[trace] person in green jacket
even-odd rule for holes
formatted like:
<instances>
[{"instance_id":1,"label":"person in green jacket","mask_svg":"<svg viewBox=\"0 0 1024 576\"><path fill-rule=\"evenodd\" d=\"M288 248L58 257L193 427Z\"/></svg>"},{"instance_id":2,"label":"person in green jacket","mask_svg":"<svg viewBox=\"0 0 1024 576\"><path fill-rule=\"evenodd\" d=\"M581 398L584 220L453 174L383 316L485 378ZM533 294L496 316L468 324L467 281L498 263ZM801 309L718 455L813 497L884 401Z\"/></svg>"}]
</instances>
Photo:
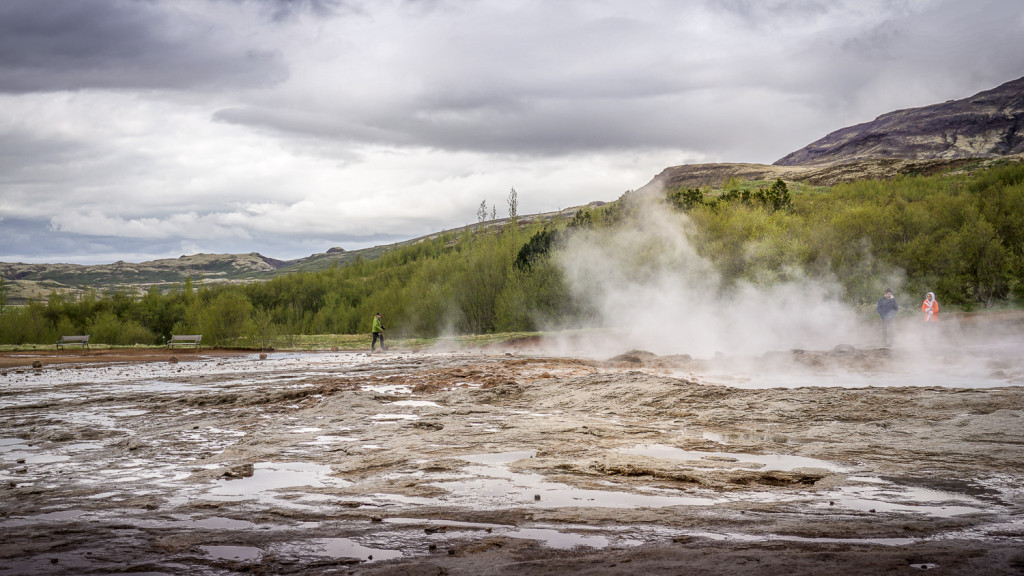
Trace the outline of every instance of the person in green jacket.
<instances>
[{"instance_id":1,"label":"person in green jacket","mask_svg":"<svg viewBox=\"0 0 1024 576\"><path fill-rule=\"evenodd\" d=\"M378 311L374 318L372 328L372 333L371 352L373 352L376 344L379 339L382 352L385 350L383 333L385 328L382 323L381 315Z\"/></svg>"}]
</instances>

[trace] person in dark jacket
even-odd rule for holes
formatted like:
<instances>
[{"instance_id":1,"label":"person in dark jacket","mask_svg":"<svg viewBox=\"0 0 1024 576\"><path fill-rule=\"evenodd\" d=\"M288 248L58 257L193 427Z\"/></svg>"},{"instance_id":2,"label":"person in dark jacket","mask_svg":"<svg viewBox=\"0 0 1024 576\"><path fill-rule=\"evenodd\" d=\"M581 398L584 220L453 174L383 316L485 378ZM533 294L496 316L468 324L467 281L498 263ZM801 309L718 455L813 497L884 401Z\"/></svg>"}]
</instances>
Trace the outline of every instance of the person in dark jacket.
<instances>
[{"instance_id":1,"label":"person in dark jacket","mask_svg":"<svg viewBox=\"0 0 1024 576\"><path fill-rule=\"evenodd\" d=\"M375 316L373 321L372 330L371 352L373 352L378 339L380 342L381 350L385 351L384 338L384 334L383 336L384 328L381 318L381 314L378 312Z\"/></svg>"},{"instance_id":2,"label":"person in dark jacket","mask_svg":"<svg viewBox=\"0 0 1024 576\"><path fill-rule=\"evenodd\" d=\"M883 345L887 347L892 345L892 323L896 316L898 311L898 305L893 293L892 289L887 289L884 296L876 303L876 311L880 316L882 321Z\"/></svg>"}]
</instances>

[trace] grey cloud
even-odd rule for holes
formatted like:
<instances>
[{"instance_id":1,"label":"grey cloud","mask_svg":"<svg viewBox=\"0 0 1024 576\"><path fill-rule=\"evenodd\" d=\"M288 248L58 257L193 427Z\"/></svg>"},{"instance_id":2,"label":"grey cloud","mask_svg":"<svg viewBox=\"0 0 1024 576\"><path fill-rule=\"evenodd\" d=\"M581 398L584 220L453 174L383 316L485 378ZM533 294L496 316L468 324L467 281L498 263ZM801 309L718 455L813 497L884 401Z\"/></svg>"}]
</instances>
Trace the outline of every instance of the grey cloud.
<instances>
[{"instance_id":1,"label":"grey cloud","mask_svg":"<svg viewBox=\"0 0 1024 576\"><path fill-rule=\"evenodd\" d=\"M265 6L272 20L280 22L287 20L303 13L310 13L319 17L331 16L343 10L358 12L358 8L351 3L338 0L255 0Z\"/></svg>"},{"instance_id":2,"label":"grey cloud","mask_svg":"<svg viewBox=\"0 0 1024 576\"><path fill-rule=\"evenodd\" d=\"M33 0L6 0L0 3L0 91L11 93L107 88L162 89L184 90L269 85L287 78L287 69L279 52L256 45L242 45L223 37L224 23L208 22L167 9L157 2Z\"/></svg>"}]
</instances>

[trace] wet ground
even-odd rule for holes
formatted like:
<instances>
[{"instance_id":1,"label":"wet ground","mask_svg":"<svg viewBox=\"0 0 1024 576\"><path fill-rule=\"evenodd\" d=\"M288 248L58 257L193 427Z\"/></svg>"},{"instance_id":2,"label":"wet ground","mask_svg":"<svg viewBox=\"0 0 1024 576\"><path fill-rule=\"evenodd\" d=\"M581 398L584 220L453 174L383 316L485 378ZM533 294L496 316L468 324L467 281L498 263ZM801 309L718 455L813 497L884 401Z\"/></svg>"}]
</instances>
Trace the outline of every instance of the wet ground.
<instances>
[{"instance_id":1,"label":"wet ground","mask_svg":"<svg viewBox=\"0 0 1024 576\"><path fill-rule=\"evenodd\" d=\"M997 346L932 346L925 364L911 348L840 347L821 351L790 350L746 358L695 359L633 351L599 359L545 354L543 343L470 351L319 352L299 353L175 352L176 362L164 351L5 354L0 365L0 575L27 574L564 574L744 574L909 573L933 569L946 574L1024 574L1024 339L1003 338Z\"/></svg>"}]
</instances>

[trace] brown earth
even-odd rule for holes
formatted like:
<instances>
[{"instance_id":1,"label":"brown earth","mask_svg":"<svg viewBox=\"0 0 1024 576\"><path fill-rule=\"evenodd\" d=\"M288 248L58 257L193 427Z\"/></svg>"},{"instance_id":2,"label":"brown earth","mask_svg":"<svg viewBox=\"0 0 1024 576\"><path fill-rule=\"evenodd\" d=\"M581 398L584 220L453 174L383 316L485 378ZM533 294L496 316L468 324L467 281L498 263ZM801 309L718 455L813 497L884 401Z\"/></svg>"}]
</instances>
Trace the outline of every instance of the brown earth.
<instances>
[{"instance_id":1,"label":"brown earth","mask_svg":"<svg viewBox=\"0 0 1024 576\"><path fill-rule=\"evenodd\" d=\"M913 347L786 351L748 358L696 359L631 350L607 359L546 354L543 340L484 350L363 353L275 353L266 360L234 351L175 352L143 350L0 355L0 530L0 574L234 574L739 574L908 573L933 568L944 574L1024 574L1024 386L1024 364L1014 340L1004 348L929 347L934 371L918 368ZM39 370L23 367L42 357Z\"/></svg>"}]
</instances>

